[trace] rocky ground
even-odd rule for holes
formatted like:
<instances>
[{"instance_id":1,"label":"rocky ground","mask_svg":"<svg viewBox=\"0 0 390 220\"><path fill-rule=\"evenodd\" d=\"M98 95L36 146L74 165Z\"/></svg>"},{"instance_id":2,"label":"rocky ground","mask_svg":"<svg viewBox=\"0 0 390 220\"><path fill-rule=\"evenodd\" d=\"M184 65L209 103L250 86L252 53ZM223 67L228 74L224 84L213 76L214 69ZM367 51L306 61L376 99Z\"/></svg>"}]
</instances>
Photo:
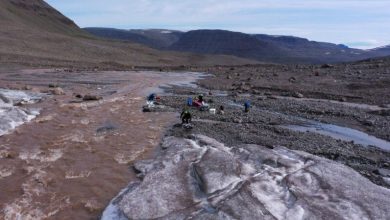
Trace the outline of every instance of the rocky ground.
<instances>
[{"instance_id":1,"label":"rocky ground","mask_svg":"<svg viewBox=\"0 0 390 220\"><path fill-rule=\"evenodd\" d=\"M334 160L352 167L375 183L390 188L389 184L378 171L383 168L390 168L390 153L374 147L364 147L353 142L342 141L323 135L310 132L297 132L284 127L282 125L301 124L307 118L341 125L355 127L379 137L389 140L390 129L388 116L381 116L367 113L371 110L366 110L343 106L318 103L314 105L310 102L268 98L262 98L258 102L256 96L251 96L253 107L249 113L243 113L243 107L232 103L243 103L243 100L249 98L226 96L207 96L206 100L211 101L211 105L217 107L223 105L225 109L225 115L213 115L207 112L201 112L195 109L192 110L194 128L189 131L184 129L179 125L171 129L168 135L183 137L194 133L206 135L230 146L241 144L256 144L271 147L284 146L290 149L299 150ZM163 98L163 104L171 106L179 111L183 108L186 98L185 96L172 96ZM372 123L361 123L369 117ZM194 92L188 91L188 95ZM323 112L322 116L317 114Z\"/></svg>"},{"instance_id":2,"label":"rocky ground","mask_svg":"<svg viewBox=\"0 0 390 220\"><path fill-rule=\"evenodd\" d=\"M229 67L200 68L193 68L194 71L202 71L211 73L216 77L199 82L205 88L225 90L242 93L264 94L265 93L274 95L297 96L298 93L305 97L327 99L360 103L366 103L380 105L386 105L390 103L390 58L384 58L380 59L370 60L354 63L331 65L274 65L270 64Z\"/></svg>"},{"instance_id":3,"label":"rocky ground","mask_svg":"<svg viewBox=\"0 0 390 220\"><path fill-rule=\"evenodd\" d=\"M134 162L133 168L138 173L139 181L133 182L112 201L103 214L102 219L212 219L305 219L309 218L336 219L388 219L388 196L390 185L390 128L389 107L379 96L370 97L370 101L363 100L359 103L333 96L320 95L307 98L300 92L272 91L256 91L237 88L226 89L224 81L219 82L220 76L206 78L198 83L208 88L192 88L174 87L168 90L169 96L161 96L160 105L179 113L185 107L187 98L203 94L207 103L213 108L225 107L224 114L214 114L191 107L193 129L186 129L178 122L166 134L160 150L154 159ZM347 131L351 128L371 135L363 138L381 138L383 145L361 143L359 139L348 141L315 132L303 132L292 129L289 125L304 125L308 123L321 123L340 126ZM253 106L248 114L243 111L243 103L249 99Z\"/></svg>"}]
</instances>

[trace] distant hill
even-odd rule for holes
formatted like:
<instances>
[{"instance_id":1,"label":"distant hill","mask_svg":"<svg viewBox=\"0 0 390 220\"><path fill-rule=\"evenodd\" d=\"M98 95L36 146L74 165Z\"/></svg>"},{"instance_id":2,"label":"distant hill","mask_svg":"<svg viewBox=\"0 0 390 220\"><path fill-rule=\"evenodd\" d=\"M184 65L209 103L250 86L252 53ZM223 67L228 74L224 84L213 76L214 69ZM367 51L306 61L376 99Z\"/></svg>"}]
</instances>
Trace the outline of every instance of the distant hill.
<instances>
[{"instance_id":1,"label":"distant hill","mask_svg":"<svg viewBox=\"0 0 390 220\"><path fill-rule=\"evenodd\" d=\"M168 50L172 51L189 52L201 54L219 54L232 55L264 62L285 63L331 63L355 61L365 59L390 55L390 48L378 48L378 50L363 50L351 48L344 45L313 41L303 38L288 36L276 36L261 34L254 35L236 32L221 30L196 30L183 33L170 30L122 30L97 28L99 29L85 29L91 33L101 37L127 40L143 44L153 48Z\"/></svg>"},{"instance_id":2,"label":"distant hill","mask_svg":"<svg viewBox=\"0 0 390 220\"><path fill-rule=\"evenodd\" d=\"M282 62L277 55L281 54L285 54L287 51L282 48L278 47L271 43L259 40L255 37L244 33L219 30L199 30L195 31L190 31L182 35L180 39L169 47L169 50L178 51L183 51L204 54L227 54L242 57L271 62Z\"/></svg>"},{"instance_id":3,"label":"distant hill","mask_svg":"<svg viewBox=\"0 0 390 220\"><path fill-rule=\"evenodd\" d=\"M255 61L225 55L221 56L197 55L186 53L160 51L138 44L98 38L81 29L71 20L53 8L43 0L0 0L0 64L22 65L45 66L116 66L120 67L143 66L166 66L191 65L240 64L255 63Z\"/></svg>"},{"instance_id":4,"label":"distant hill","mask_svg":"<svg viewBox=\"0 0 390 220\"><path fill-rule=\"evenodd\" d=\"M389 56L390 54L390 45L388 45L386 46L380 47L369 50L369 51L380 55L381 56Z\"/></svg>"},{"instance_id":5,"label":"distant hill","mask_svg":"<svg viewBox=\"0 0 390 220\"><path fill-rule=\"evenodd\" d=\"M132 30L127 30L111 28L84 28L84 30L96 36L104 38L121 40L125 41L129 41L146 45L153 48L160 49L165 49L174 43L179 40L183 32L178 31L166 30L162 29Z\"/></svg>"},{"instance_id":6,"label":"distant hill","mask_svg":"<svg viewBox=\"0 0 390 220\"><path fill-rule=\"evenodd\" d=\"M302 38L287 36L274 36L261 34L253 35L235 32L216 30L198 30L196 31L190 31L182 35L179 41L178 41L168 48L175 51L183 51L210 54L225 54L234 55L240 57L249 58L265 62L288 63L331 63L355 61L375 57L389 55L386 51L381 53L373 51L368 51L350 48L344 45L340 45L329 43L312 41Z\"/></svg>"},{"instance_id":7,"label":"distant hill","mask_svg":"<svg viewBox=\"0 0 390 220\"><path fill-rule=\"evenodd\" d=\"M324 42L310 41L308 39L289 36L280 36L262 35L254 35L258 40L271 43L278 47L284 48L290 56L311 62L316 63L330 63L343 62L354 61L368 58L372 57L376 57L377 55L363 50L351 48L345 45L339 44L328 43Z\"/></svg>"}]
</instances>

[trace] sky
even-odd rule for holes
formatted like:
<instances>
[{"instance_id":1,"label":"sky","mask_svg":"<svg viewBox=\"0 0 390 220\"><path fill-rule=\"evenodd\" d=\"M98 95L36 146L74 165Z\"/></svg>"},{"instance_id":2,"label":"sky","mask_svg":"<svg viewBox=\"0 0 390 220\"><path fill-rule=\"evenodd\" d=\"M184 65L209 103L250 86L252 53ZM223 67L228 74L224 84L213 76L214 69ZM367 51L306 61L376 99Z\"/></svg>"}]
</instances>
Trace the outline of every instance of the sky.
<instances>
[{"instance_id":1,"label":"sky","mask_svg":"<svg viewBox=\"0 0 390 220\"><path fill-rule=\"evenodd\" d=\"M147 29L151 28L180 30L184 31L198 29L221 29L251 33L256 33L276 35L289 35L307 38L313 40L343 44L356 48L368 49L390 44L390 0L45 0L51 5L74 21L81 27L108 27L126 29Z\"/></svg>"}]
</instances>

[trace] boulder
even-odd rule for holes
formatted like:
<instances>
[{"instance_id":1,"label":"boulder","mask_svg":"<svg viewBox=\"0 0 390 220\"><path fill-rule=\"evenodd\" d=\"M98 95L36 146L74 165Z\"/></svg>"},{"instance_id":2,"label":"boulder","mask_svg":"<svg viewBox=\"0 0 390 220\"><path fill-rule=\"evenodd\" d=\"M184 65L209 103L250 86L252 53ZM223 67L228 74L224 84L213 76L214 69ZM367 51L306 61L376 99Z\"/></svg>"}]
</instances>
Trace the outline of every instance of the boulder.
<instances>
[{"instance_id":1,"label":"boulder","mask_svg":"<svg viewBox=\"0 0 390 220\"><path fill-rule=\"evenodd\" d=\"M292 95L293 97L298 98L304 98L304 95L298 92L294 92Z\"/></svg>"},{"instance_id":2,"label":"boulder","mask_svg":"<svg viewBox=\"0 0 390 220\"><path fill-rule=\"evenodd\" d=\"M93 95L86 95L83 97L83 101L97 101L103 99L101 96Z\"/></svg>"},{"instance_id":3,"label":"boulder","mask_svg":"<svg viewBox=\"0 0 390 220\"><path fill-rule=\"evenodd\" d=\"M320 67L323 68L332 68L335 66L328 64L324 64Z\"/></svg>"},{"instance_id":4,"label":"boulder","mask_svg":"<svg viewBox=\"0 0 390 220\"><path fill-rule=\"evenodd\" d=\"M363 120L361 121L362 125L369 126L374 126L375 122L374 120Z\"/></svg>"},{"instance_id":5,"label":"boulder","mask_svg":"<svg viewBox=\"0 0 390 220\"><path fill-rule=\"evenodd\" d=\"M59 87L55 88L53 88L49 90L49 93L53 95L65 95L65 93L63 89Z\"/></svg>"},{"instance_id":6,"label":"boulder","mask_svg":"<svg viewBox=\"0 0 390 220\"><path fill-rule=\"evenodd\" d=\"M289 79L289 83L290 81L292 83L297 81L298 80L294 77L290 77Z\"/></svg>"},{"instance_id":7,"label":"boulder","mask_svg":"<svg viewBox=\"0 0 390 220\"><path fill-rule=\"evenodd\" d=\"M55 88L59 87L58 84L52 84L52 83L47 86L50 88Z\"/></svg>"},{"instance_id":8,"label":"boulder","mask_svg":"<svg viewBox=\"0 0 390 220\"><path fill-rule=\"evenodd\" d=\"M344 97L342 97L338 100L341 102L346 102L348 100Z\"/></svg>"}]
</instances>

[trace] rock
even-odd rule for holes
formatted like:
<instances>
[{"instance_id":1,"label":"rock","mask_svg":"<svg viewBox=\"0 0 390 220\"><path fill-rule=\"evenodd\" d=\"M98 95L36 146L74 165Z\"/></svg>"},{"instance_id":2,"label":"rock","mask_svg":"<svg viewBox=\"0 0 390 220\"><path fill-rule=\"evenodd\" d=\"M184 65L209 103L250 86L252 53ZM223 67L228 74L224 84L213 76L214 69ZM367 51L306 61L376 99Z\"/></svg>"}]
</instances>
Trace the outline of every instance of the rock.
<instances>
[{"instance_id":1,"label":"rock","mask_svg":"<svg viewBox=\"0 0 390 220\"><path fill-rule=\"evenodd\" d=\"M363 124L361 125L370 126L374 126L375 122L374 120L364 120L360 122Z\"/></svg>"},{"instance_id":2,"label":"rock","mask_svg":"<svg viewBox=\"0 0 390 220\"><path fill-rule=\"evenodd\" d=\"M59 87L51 89L49 91L50 94L55 95L65 95L65 93L63 89Z\"/></svg>"},{"instance_id":3,"label":"rock","mask_svg":"<svg viewBox=\"0 0 390 220\"><path fill-rule=\"evenodd\" d=\"M253 89L251 93L257 95L261 94L261 92L259 90Z\"/></svg>"},{"instance_id":4,"label":"rock","mask_svg":"<svg viewBox=\"0 0 390 220\"><path fill-rule=\"evenodd\" d=\"M17 156L15 152L7 151L0 151L0 158L11 159L15 158Z\"/></svg>"},{"instance_id":5,"label":"rock","mask_svg":"<svg viewBox=\"0 0 390 220\"><path fill-rule=\"evenodd\" d=\"M154 103L156 104L152 106L146 105L143 106L142 109L143 112L160 112L169 110L171 108L168 108L165 106L158 103Z\"/></svg>"},{"instance_id":6,"label":"rock","mask_svg":"<svg viewBox=\"0 0 390 220\"><path fill-rule=\"evenodd\" d=\"M323 68L332 68L335 66L328 64L324 64L320 67Z\"/></svg>"},{"instance_id":7,"label":"rock","mask_svg":"<svg viewBox=\"0 0 390 220\"><path fill-rule=\"evenodd\" d=\"M292 82L296 82L296 78L295 77L291 77L290 79L289 77L289 82L294 83Z\"/></svg>"},{"instance_id":8,"label":"rock","mask_svg":"<svg viewBox=\"0 0 390 220\"><path fill-rule=\"evenodd\" d=\"M97 101L103 99L101 96L93 95L86 95L83 97L83 101Z\"/></svg>"},{"instance_id":9,"label":"rock","mask_svg":"<svg viewBox=\"0 0 390 220\"><path fill-rule=\"evenodd\" d=\"M235 123L239 123L240 125L243 121L243 120L238 118L234 118L233 121Z\"/></svg>"},{"instance_id":10,"label":"rock","mask_svg":"<svg viewBox=\"0 0 390 220\"><path fill-rule=\"evenodd\" d=\"M53 120L54 116L52 115L45 115L47 116L42 116L35 120L35 122L40 123L48 122L49 121Z\"/></svg>"},{"instance_id":11,"label":"rock","mask_svg":"<svg viewBox=\"0 0 390 220\"><path fill-rule=\"evenodd\" d=\"M84 97L80 94L76 94L75 97L80 99Z\"/></svg>"},{"instance_id":12,"label":"rock","mask_svg":"<svg viewBox=\"0 0 390 220\"><path fill-rule=\"evenodd\" d=\"M97 133L101 133L110 132L114 130L118 129L118 126L117 126L110 122L106 122L103 126L98 128L96 131Z\"/></svg>"},{"instance_id":13,"label":"rock","mask_svg":"<svg viewBox=\"0 0 390 220\"><path fill-rule=\"evenodd\" d=\"M156 163L152 160L142 160L144 161L139 161L134 164L133 167L134 170L137 174L137 176L142 178L148 173L152 170L156 168L158 166L162 166L158 163Z\"/></svg>"},{"instance_id":14,"label":"rock","mask_svg":"<svg viewBox=\"0 0 390 220\"><path fill-rule=\"evenodd\" d=\"M390 116L390 109L383 109L381 110L371 111L368 113L373 114L384 116Z\"/></svg>"},{"instance_id":15,"label":"rock","mask_svg":"<svg viewBox=\"0 0 390 220\"><path fill-rule=\"evenodd\" d=\"M60 86L57 84L49 84L48 87L51 88L56 88Z\"/></svg>"},{"instance_id":16,"label":"rock","mask_svg":"<svg viewBox=\"0 0 390 220\"><path fill-rule=\"evenodd\" d=\"M94 199L90 200L87 200L82 203L84 203L84 207L90 212L95 212L102 209L104 206L96 200Z\"/></svg>"},{"instance_id":17,"label":"rock","mask_svg":"<svg viewBox=\"0 0 390 220\"><path fill-rule=\"evenodd\" d=\"M229 79L232 79L232 76L229 75L225 78Z\"/></svg>"},{"instance_id":18,"label":"rock","mask_svg":"<svg viewBox=\"0 0 390 220\"><path fill-rule=\"evenodd\" d=\"M304 98L304 95L298 92L294 92L292 95L293 97L298 98Z\"/></svg>"},{"instance_id":19,"label":"rock","mask_svg":"<svg viewBox=\"0 0 390 220\"><path fill-rule=\"evenodd\" d=\"M342 97L338 100L341 102L346 102L348 100L344 97Z\"/></svg>"},{"instance_id":20,"label":"rock","mask_svg":"<svg viewBox=\"0 0 390 220\"><path fill-rule=\"evenodd\" d=\"M230 95L233 97L238 97L240 95L236 92L232 92Z\"/></svg>"}]
</instances>

